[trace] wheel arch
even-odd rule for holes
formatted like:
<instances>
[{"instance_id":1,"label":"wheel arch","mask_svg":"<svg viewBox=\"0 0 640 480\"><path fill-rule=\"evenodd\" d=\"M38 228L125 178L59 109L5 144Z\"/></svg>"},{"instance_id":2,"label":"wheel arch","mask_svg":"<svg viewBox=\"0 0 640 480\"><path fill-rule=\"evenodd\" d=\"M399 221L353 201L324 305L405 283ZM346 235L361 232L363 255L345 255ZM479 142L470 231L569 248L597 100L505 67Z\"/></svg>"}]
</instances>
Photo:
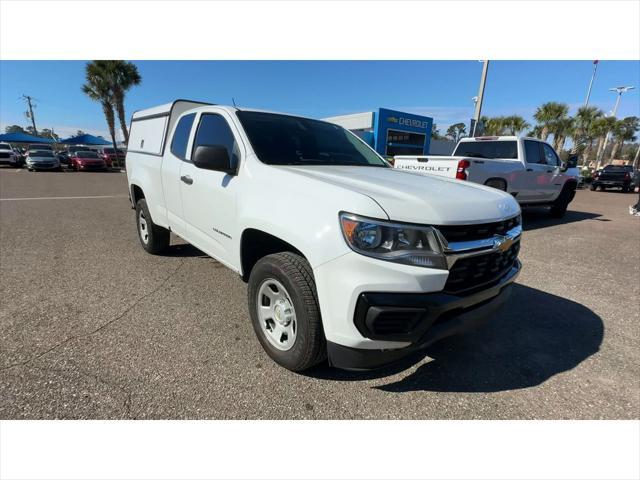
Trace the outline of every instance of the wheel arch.
<instances>
[{"instance_id":1,"label":"wheel arch","mask_svg":"<svg viewBox=\"0 0 640 480\"><path fill-rule=\"evenodd\" d=\"M145 198L145 196L144 192L141 187L135 184L131 184L130 187L130 197L132 205L134 209L139 199Z\"/></svg>"},{"instance_id":2,"label":"wheel arch","mask_svg":"<svg viewBox=\"0 0 640 480\"><path fill-rule=\"evenodd\" d=\"M240 241L240 256L241 278L246 282L248 281L251 271L257 262L266 255L287 251L295 253L308 260L308 259L300 249L277 236L256 228L247 228L242 233Z\"/></svg>"},{"instance_id":3,"label":"wheel arch","mask_svg":"<svg viewBox=\"0 0 640 480\"><path fill-rule=\"evenodd\" d=\"M485 180L484 185L493 188L497 188L490 185L488 184L491 182L498 182L503 183L504 187L503 191L507 192L508 190L508 184L507 180L502 177L490 177Z\"/></svg>"}]
</instances>

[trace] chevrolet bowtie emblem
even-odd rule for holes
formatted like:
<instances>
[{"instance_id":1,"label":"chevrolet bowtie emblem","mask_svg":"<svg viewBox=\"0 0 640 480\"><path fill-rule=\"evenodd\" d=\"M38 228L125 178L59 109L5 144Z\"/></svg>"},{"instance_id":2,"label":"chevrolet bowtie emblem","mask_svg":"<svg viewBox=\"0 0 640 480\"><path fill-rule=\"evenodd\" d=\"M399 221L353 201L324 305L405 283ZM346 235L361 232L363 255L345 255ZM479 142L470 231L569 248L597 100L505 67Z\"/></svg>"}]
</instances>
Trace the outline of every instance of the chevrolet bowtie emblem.
<instances>
[{"instance_id":1,"label":"chevrolet bowtie emblem","mask_svg":"<svg viewBox=\"0 0 640 480\"><path fill-rule=\"evenodd\" d=\"M514 241L513 239L509 237L499 236L495 236L494 239L494 246L497 250L501 252L505 252L513 245Z\"/></svg>"}]
</instances>

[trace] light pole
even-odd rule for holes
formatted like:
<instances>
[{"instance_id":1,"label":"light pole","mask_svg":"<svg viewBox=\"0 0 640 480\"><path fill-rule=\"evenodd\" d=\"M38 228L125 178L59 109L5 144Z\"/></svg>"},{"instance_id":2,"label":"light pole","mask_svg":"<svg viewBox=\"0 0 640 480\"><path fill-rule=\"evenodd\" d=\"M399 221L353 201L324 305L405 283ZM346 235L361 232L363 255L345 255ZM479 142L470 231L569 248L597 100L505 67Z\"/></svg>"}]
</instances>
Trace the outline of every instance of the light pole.
<instances>
[{"instance_id":1,"label":"light pole","mask_svg":"<svg viewBox=\"0 0 640 480\"><path fill-rule=\"evenodd\" d=\"M489 60L483 60L483 67L478 95L478 99L475 106L474 120L475 120L471 136L474 137L476 132L478 123L480 119L486 81L489 63Z\"/></svg>"},{"instance_id":2,"label":"light pole","mask_svg":"<svg viewBox=\"0 0 640 480\"><path fill-rule=\"evenodd\" d=\"M609 90L617 93L617 96L615 104L610 116L615 118L621 98L622 94L634 89L634 86L617 86L619 87L610 88ZM596 168L598 168L605 155L606 148L610 137L611 132L609 130L606 135L600 158L596 160Z\"/></svg>"},{"instance_id":3,"label":"light pole","mask_svg":"<svg viewBox=\"0 0 640 480\"><path fill-rule=\"evenodd\" d=\"M594 67L591 79L589 85L587 94L584 106L587 107L589 102L590 97L592 88L596 73L598 64L599 62L598 60L594 60L593 65L594 63Z\"/></svg>"}]
</instances>

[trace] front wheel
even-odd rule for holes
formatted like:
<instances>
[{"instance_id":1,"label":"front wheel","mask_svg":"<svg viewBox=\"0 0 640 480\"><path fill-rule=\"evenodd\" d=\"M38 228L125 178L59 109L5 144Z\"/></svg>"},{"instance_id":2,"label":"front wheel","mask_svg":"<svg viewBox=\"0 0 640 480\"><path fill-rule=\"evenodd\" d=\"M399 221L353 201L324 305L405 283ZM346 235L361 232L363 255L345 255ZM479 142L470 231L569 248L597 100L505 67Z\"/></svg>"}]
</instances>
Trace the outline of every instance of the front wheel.
<instances>
[{"instance_id":1,"label":"front wheel","mask_svg":"<svg viewBox=\"0 0 640 480\"><path fill-rule=\"evenodd\" d=\"M160 254L168 248L170 240L170 234L168 230L153 223L152 219L147 206L146 200L143 198L136 203L136 220L138 236L141 244L145 251L151 254Z\"/></svg>"},{"instance_id":2,"label":"front wheel","mask_svg":"<svg viewBox=\"0 0 640 480\"><path fill-rule=\"evenodd\" d=\"M254 330L263 348L276 363L292 371L303 371L323 361L326 357L326 345L318 303L316 289L311 266L302 256L289 252L283 252L266 256L259 260L251 271L248 288L248 304Z\"/></svg>"},{"instance_id":3,"label":"front wheel","mask_svg":"<svg viewBox=\"0 0 640 480\"><path fill-rule=\"evenodd\" d=\"M554 202L550 210L550 215L554 218L562 218L565 214L569 204L573 198L574 194L574 190L570 187L565 186L558 197Z\"/></svg>"}]
</instances>

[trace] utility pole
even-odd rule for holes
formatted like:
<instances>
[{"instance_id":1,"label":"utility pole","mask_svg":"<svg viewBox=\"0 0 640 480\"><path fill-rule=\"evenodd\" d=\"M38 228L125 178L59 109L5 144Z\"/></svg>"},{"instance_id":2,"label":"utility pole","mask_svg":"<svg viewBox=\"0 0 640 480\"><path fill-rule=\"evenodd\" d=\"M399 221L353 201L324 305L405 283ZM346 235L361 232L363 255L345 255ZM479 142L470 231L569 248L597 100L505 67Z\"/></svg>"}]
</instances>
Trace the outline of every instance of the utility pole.
<instances>
[{"instance_id":1,"label":"utility pole","mask_svg":"<svg viewBox=\"0 0 640 480\"><path fill-rule=\"evenodd\" d=\"M609 90L617 93L617 96L613 111L612 110L611 116L615 118L617 113L618 108L621 98L622 94L634 89L636 87L630 86L617 86L619 87L610 88ZM596 160L596 168L598 168L605 155L606 148L610 137L611 131L608 131L606 135L600 158Z\"/></svg>"},{"instance_id":2,"label":"utility pole","mask_svg":"<svg viewBox=\"0 0 640 480\"><path fill-rule=\"evenodd\" d=\"M584 106L586 107L588 106L591 93L594 80L596 74L597 68L599 62L598 60L594 60L593 65L594 63L594 67L592 76L590 81L586 98Z\"/></svg>"},{"instance_id":3,"label":"utility pole","mask_svg":"<svg viewBox=\"0 0 640 480\"><path fill-rule=\"evenodd\" d=\"M487 75L489 63L489 60L484 60L478 96L478 101L477 99L476 106L474 116L474 120L473 130L471 133L471 137L475 136L477 129L478 122L480 121L481 111L482 107Z\"/></svg>"},{"instance_id":4,"label":"utility pole","mask_svg":"<svg viewBox=\"0 0 640 480\"><path fill-rule=\"evenodd\" d=\"M31 119L34 132L34 135L38 135L36 127L35 119L33 111L32 97L27 95L23 94L22 98L27 101L29 109L29 118Z\"/></svg>"}]
</instances>

